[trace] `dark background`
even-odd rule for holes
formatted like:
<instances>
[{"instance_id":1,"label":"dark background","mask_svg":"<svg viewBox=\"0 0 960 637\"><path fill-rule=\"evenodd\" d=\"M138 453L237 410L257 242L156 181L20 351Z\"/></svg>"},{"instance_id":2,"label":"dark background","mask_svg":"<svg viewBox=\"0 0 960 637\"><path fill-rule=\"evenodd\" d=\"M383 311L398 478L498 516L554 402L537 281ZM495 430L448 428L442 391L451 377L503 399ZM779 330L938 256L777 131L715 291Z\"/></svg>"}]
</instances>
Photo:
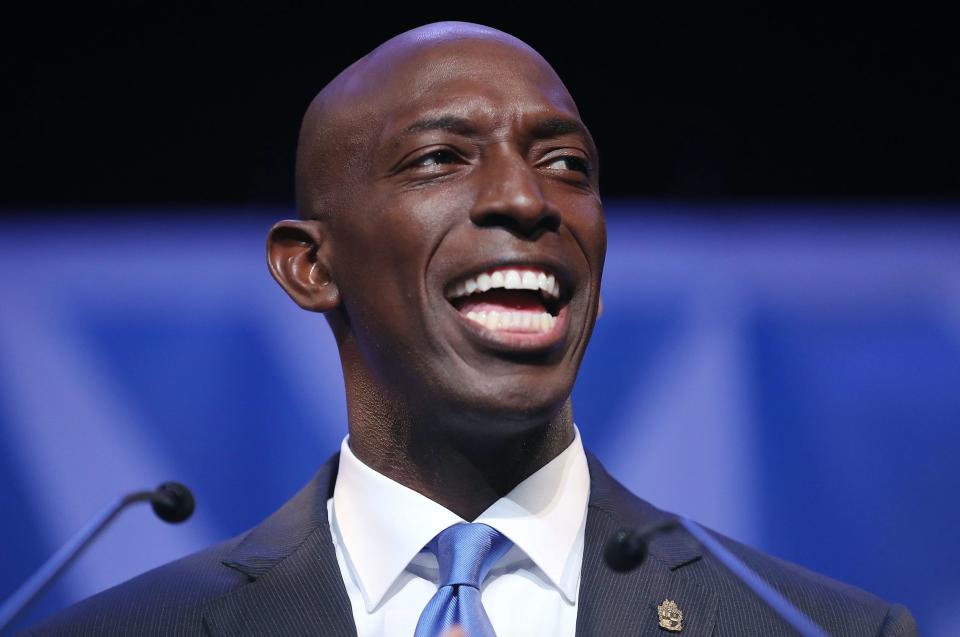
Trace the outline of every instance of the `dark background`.
<instances>
[{"instance_id":1,"label":"dark background","mask_svg":"<svg viewBox=\"0 0 960 637\"><path fill-rule=\"evenodd\" d=\"M68 206L291 205L294 144L300 117L312 96L341 69L390 36L427 21L454 18L481 22L507 30L537 47L565 79L601 149L604 196L686 198L840 198L945 200L960 197L957 75L960 62L956 22L944 12L912 3L864 8L796 3L744 6L716 3L703 7L684 2L639 3L629 9L615 5L485 3L478 9L448 5L441 11L399 3L382 6L355 1L335 8L319 2L255 6L130 2L113 5L22 3L4 18L1 208L9 210Z\"/></svg>"}]
</instances>

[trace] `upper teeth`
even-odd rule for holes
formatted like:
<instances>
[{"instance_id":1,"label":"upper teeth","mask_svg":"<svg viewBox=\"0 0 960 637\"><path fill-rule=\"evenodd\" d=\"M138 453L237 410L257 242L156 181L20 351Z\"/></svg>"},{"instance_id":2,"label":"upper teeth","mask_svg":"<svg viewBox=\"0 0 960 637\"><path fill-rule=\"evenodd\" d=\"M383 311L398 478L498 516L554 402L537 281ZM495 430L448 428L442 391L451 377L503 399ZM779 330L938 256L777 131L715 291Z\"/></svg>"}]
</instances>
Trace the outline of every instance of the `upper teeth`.
<instances>
[{"instance_id":1,"label":"upper teeth","mask_svg":"<svg viewBox=\"0 0 960 637\"><path fill-rule=\"evenodd\" d=\"M497 269L461 281L455 285L450 298L456 298L470 295L476 292L485 292L491 289L522 289L540 291L543 295L556 299L560 297L560 288L555 276L542 271L526 269Z\"/></svg>"}]
</instances>

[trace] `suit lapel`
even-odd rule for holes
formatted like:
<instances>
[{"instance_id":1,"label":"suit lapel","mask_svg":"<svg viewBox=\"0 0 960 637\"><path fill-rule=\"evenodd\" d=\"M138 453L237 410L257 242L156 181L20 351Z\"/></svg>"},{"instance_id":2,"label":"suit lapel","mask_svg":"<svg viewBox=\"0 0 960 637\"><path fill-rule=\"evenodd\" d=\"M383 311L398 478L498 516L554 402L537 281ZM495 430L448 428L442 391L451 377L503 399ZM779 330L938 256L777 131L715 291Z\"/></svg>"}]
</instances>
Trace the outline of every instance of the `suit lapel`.
<instances>
[{"instance_id":1,"label":"suit lapel","mask_svg":"<svg viewBox=\"0 0 960 637\"><path fill-rule=\"evenodd\" d=\"M245 574L249 583L207 603L203 612L206 629L215 637L267 634L356 637L351 605L344 587L330 533L326 503L332 495L339 459L336 455L324 465L311 482L271 517L252 530L224 560L224 565ZM606 542L619 528L644 526L668 515L636 497L609 476L595 458L588 453L591 485L580 587L576 633L578 637L603 635L663 637L671 634L658 627L657 605L667 598L675 601L683 613L683 637L708 637L713 631L718 601L716 593L696 582L689 566L700 561L701 555L696 545L680 531L666 533L652 541L649 556L640 567L628 574L613 573L604 563L603 552Z\"/></svg>"},{"instance_id":2,"label":"suit lapel","mask_svg":"<svg viewBox=\"0 0 960 637\"><path fill-rule=\"evenodd\" d=\"M716 593L694 581L684 569L700 560L701 555L695 543L679 531L666 532L650 543L650 554L640 567L629 573L619 575L604 564L603 551L607 541L620 527L638 528L668 516L664 513L634 496L609 476L594 457L588 454L591 482L591 492L585 534L585 545L578 606L576 635L580 637L607 635L663 637L673 633L660 629L657 608L666 598L675 601L683 614L683 630L679 634L685 637L706 637L713 632L718 601Z\"/></svg>"},{"instance_id":3,"label":"suit lapel","mask_svg":"<svg viewBox=\"0 0 960 637\"><path fill-rule=\"evenodd\" d=\"M250 532L224 560L224 565L246 575L249 583L207 604L203 610L206 629L214 636L231 636L269 634L280 635L323 635L355 637L356 633L350 601L345 590L331 537L326 505L335 481L339 457L334 455L321 469L311 482L278 511Z\"/></svg>"}]
</instances>

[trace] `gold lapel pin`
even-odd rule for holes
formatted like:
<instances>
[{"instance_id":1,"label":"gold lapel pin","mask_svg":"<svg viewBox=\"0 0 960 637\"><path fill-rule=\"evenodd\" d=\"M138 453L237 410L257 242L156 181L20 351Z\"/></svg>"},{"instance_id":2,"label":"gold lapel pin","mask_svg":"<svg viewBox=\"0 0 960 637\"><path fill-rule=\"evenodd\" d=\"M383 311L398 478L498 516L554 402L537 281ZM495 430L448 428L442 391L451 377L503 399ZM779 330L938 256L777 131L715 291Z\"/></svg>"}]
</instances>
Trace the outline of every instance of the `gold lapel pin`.
<instances>
[{"instance_id":1,"label":"gold lapel pin","mask_svg":"<svg viewBox=\"0 0 960 637\"><path fill-rule=\"evenodd\" d=\"M683 629L683 613L677 605L675 601L669 599L665 599L657 608L659 619L659 626L664 629L671 632L681 632Z\"/></svg>"}]
</instances>

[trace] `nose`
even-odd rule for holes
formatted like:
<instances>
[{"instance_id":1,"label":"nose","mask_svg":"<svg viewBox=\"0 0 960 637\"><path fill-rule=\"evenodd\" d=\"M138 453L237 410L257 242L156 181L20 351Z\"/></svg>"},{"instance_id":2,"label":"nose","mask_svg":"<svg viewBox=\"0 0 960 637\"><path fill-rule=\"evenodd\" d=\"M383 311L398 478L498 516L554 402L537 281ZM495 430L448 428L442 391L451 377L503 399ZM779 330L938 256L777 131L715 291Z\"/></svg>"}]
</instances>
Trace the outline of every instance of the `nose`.
<instances>
[{"instance_id":1,"label":"nose","mask_svg":"<svg viewBox=\"0 0 960 637\"><path fill-rule=\"evenodd\" d=\"M479 193L470 215L472 222L481 227L502 227L522 238L535 239L544 232L558 230L561 219L559 211L544 195L535 168L530 166L524 157L515 152L504 152L481 165Z\"/></svg>"}]
</instances>

